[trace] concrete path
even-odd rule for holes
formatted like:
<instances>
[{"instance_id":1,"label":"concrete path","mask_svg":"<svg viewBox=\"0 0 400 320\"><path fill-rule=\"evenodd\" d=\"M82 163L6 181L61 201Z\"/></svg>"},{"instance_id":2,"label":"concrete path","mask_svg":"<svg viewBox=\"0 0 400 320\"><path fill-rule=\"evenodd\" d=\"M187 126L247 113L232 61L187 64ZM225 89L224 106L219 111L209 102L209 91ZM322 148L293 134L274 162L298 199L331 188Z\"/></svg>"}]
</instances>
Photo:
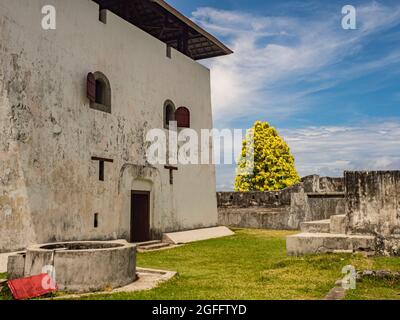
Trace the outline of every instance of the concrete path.
<instances>
[{"instance_id":1,"label":"concrete path","mask_svg":"<svg viewBox=\"0 0 400 320\"><path fill-rule=\"evenodd\" d=\"M344 299L346 295L346 290L342 287L340 287L336 286L328 293L324 300L344 300Z\"/></svg>"},{"instance_id":2,"label":"concrete path","mask_svg":"<svg viewBox=\"0 0 400 320\"><path fill-rule=\"evenodd\" d=\"M345 299L348 288L345 288L344 284L348 282L347 276L346 276L342 279L336 280L335 287L330 290L330 291L326 296L324 300L343 300Z\"/></svg>"},{"instance_id":3,"label":"concrete path","mask_svg":"<svg viewBox=\"0 0 400 320\"><path fill-rule=\"evenodd\" d=\"M119 293L127 293L146 290L150 290L159 286L160 284L173 278L177 273L173 271L169 271L152 269L141 268L137 268L138 279L134 282L126 286L109 291L103 292L90 293L78 294L70 294L53 298L47 299L45 300L53 300L78 299L84 297L89 297L95 295L105 295Z\"/></svg>"},{"instance_id":4,"label":"concrete path","mask_svg":"<svg viewBox=\"0 0 400 320\"><path fill-rule=\"evenodd\" d=\"M193 242L210 239L223 237L230 236L236 234L228 228L223 226L222 227L218 227L199 229L180 232L170 233L166 233L163 237L163 241L174 244L183 244Z\"/></svg>"}]
</instances>

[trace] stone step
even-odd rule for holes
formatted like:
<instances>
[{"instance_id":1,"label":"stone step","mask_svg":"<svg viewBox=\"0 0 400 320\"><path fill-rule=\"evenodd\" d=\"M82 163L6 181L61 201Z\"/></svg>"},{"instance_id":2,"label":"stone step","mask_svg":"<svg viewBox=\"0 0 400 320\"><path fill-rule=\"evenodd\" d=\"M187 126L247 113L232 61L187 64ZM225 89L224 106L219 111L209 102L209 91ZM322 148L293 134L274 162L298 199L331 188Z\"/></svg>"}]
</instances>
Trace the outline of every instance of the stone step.
<instances>
[{"instance_id":1,"label":"stone step","mask_svg":"<svg viewBox=\"0 0 400 320\"><path fill-rule=\"evenodd\" d=\"M157 244L161 243L161 240L152 240L150 241L135 243L137 246L138 247L146 246L148 245Z\"/></svg>"},{"instance_id":2,"label":"stone step","mask_svg":"<svg viewBox=\"0 0 400 320\"><path fill-rule=\"evenodd\" d=\"M165 243L159 242L160 243L155 243L146 245L142 245L138 247L138 250L141 251L149 251L156 250L168 247L171 245L169 243Z\"/></svg>"},{"instance_id":3,"label":"stone step","mask_svg":"<svg viewBox=\"0 0 400 320\"><path fill-rule=\"evenodd\" d=\"M329 233L330 231L330 220L328 219L326 220L313 221L305 222L301 222L300 227L301 231L308 233Z\"/></svg>"},{"instance_id":4,"label":"stone step","mask_svg":"<svg viewBox=\"0 0 400 320\"><path fill-rule=\"evenodd\" d=\"M288 236L286 240L287 254L290 255L300 255L309 254L326 253L330 252L332 253L345 250L350 250L353 252L358 252L375 251L375 236L359 235L333 234L329 233L300 233L292 236Z\"/></svg>"},{"instance_id":5,"label":"stone step","mask_svg":"<svg viewBox=\"0 0 400 320\"><path fill-rule=\"evenodd\" d=\"M330 233L335 234L346 234L346 215L334 215L330 217Z\"/></svg>"}]
</instances>

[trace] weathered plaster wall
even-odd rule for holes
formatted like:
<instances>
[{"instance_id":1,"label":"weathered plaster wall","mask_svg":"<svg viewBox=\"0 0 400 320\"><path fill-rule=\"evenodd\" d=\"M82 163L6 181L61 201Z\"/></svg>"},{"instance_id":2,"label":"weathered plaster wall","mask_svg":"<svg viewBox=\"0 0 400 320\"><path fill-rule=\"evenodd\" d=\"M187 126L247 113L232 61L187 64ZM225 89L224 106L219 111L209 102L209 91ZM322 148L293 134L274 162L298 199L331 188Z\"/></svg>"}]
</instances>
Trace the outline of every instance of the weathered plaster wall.
<instances>
[{"instance_id":1,"label":"weathered plaster wall","mask_svg":"<svg viewBox=\"0 0 400 320\"><path fill-rule=\"evenodd\" d=\"M374 234L386 237L395 235L400 236L400 171L366 171L364 172L345 172L345 177L347 212L350 233L361 234Z\"/></svg>"},{"instance_id":2,"label":"weathered plaster wall","mask_svg":"<svg viewBox=\"0 0 400 320\"><path fill-rule=\"evenodd\" d=\"M44 31L41 27L41 7L50 3L40 0L1 0L0 5L0 252L24 248L29 244L59 241L128 238L130 227L130 191L142 187L152 190L151 223L153 234L158 237L162 232L217 225L217 217L214 166L182 166L175 174L174 185L169 185L169 172L161 166L151 168L146 164L144 136L149 128L163 128L163 102L169 98L178 106L187 106L191 112L192 127L197 130L212 127L209 70L174 50L171 59L167 58L165 44L109 12L106 25L98 21L98 5L90 0L51 0L57 11L57 31ZM95 71L102 71L112 83L112 115L88 108L90 103L86 97L86 74ZM115 163L105 163L105 182L98 181L98 163L90 160L92 156L111 158ZM94 213L99 213L99 228L93 226Z\"/></svg>"},{"instance_id":3,"label":"weathered plaster wall","mask_svg":"<svg viewBox=\"0 0 400 320\"><path fill-rule=\"evenodd\" d=\"M320 177L315 175L303 178L302 182L292 187L280 191L272 192L221 192L217 193L218 203L219 223L227 226L272 229L281 229L294 230L299 229L301 222L327 219L334 215L344 214L345 210L345 206L343 188L343 178Z\"/></svg>"},{"instance_id":4,"label":"weathered plaster wall","mask_svg":"<svg viewBox=\"0 0 400 320\"><path fill-rule=\"evenodd\" d=\"M312 175L303 178L300 185L302 186L299 191L292 193L291 200L291 214L292 224L298 228L301 222L329 219L333 215L344 214L345 210L344 191L344 179L339 177L321 177L317 175Z\"/></svg>"},{"instance_id":5,"label":"weathered plaster wall","mask_svg":"<svg viewBox=\"0 0 400 320\"><path fill-rule=\"evenodd\" d=\"M219 216L219 224L222 225L231 227L244 228L268 229L279 230L296 230L297 226L289 223L291 217L290 214L290 207L274 208L261 208L254 207L250 208L218 208Z\"/></svg>"},{"instance_id":6,"label":"weathered plaster wall","mask_svg":"<svg viewBox=\"0 0 400 320\"><path fill-rule=\"evenodd\" d=\"M343 193L335 193L333 194L308 194L307 199L308 205L310 209L310 214L311 218L307 217L306 221L310 221L319 220L329 219L333 215L341 215L345 214L345 198Z\"/></svg>"},{"instance_id":7,"label":"weathered plaster wall","mask_svg":"<svg viewBox=\"0 0 400 320\"><path fill-rule=\"evenodd\" d=\"M239 207L243 208L254 207L277 207L290 205L291 201L291 195L292 191L297 192L301 190L301 185L296 185L296 186L279 191L265 192L217 192L217 199L218 207Z\"/></svg>"},{"instance_id":8,"label":"weathered plaster wall","mask_svg":"<svg viewBox=\"0 0 400 320\"><path fill-rule=\"evenodd\" d=\"M271 192L249 192L245 193L237 192L220 192L217 194L218 204L219 224L227 226L239 227L274 229L296 229L296 226L291 226L289 222L290 220L290 214L291 194L294 190L298 191L302 188L298 185L281 191Z\"/></svg>"},{"instance_id":9,"label":"weathered plaster wall","mask_svg":"<svg viewBox=\"0 0 400 320\"><path fill-rule=\"evenodd\" d=\"M343 177L321 177L317 175L311 175L303 178L301 182L306 193L325 193L344 192L344 181Z\"/></svg>"}]
</instances>

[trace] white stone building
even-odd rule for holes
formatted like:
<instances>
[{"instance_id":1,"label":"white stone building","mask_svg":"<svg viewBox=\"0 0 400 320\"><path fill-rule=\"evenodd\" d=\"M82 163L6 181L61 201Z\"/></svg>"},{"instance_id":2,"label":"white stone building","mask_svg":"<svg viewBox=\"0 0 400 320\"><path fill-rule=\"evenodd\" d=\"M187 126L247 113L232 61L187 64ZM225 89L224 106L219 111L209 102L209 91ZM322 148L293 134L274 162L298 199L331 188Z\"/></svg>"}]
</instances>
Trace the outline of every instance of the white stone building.
<instances>
[{"instance_id":1,"label":"white stone building","mask_svg":"<svg viewBox=\"0 0 400 320\"><path fill-rule=\"evenodd\" d=\"M146 163L145 150L145 134L151 128L164 128L166 120L172 118L176 109L180 125L198 130L212 127L209 69L195 61L232 53L227 47L161 0L0 0L0 252L22 249L30 244L56 241L126 239L134 242L160 238L164 232L215 226L218 221L215 184L215 170L213 165L178 165L171 182L170 170L162 165L152 166ZM44 5L52 5L56 10L56 30L44 30L42 24Z\"/></svg>"}]
</instances>

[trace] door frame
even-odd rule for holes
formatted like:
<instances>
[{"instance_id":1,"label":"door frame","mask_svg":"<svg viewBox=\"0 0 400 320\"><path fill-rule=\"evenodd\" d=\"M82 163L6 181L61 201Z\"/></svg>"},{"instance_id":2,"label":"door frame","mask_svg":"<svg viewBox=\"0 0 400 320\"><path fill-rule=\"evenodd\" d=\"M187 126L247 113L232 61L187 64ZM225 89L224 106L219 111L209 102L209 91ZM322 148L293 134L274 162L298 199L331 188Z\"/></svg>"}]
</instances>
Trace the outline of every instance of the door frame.
<instances>
[{"instance_id":1,"label":"door frame","mask_svg":"<svg viewBox=\"0 0 400 320\"><path fill-rule=\"evenodd\" d=\"M133 223L134 223L133 219L134 215L133 204L133 196L136 195L146 195L148 199L148 228L149 226L148 233L148 237L150 241L151 239L151 221L152 223L151 214L152 211L151 206L151 191L137 190L131 190L131 194L130 201L131 202L130 209L130 242L133 242L133 234L134 228Z\"/></svg>"}]
</instances>

